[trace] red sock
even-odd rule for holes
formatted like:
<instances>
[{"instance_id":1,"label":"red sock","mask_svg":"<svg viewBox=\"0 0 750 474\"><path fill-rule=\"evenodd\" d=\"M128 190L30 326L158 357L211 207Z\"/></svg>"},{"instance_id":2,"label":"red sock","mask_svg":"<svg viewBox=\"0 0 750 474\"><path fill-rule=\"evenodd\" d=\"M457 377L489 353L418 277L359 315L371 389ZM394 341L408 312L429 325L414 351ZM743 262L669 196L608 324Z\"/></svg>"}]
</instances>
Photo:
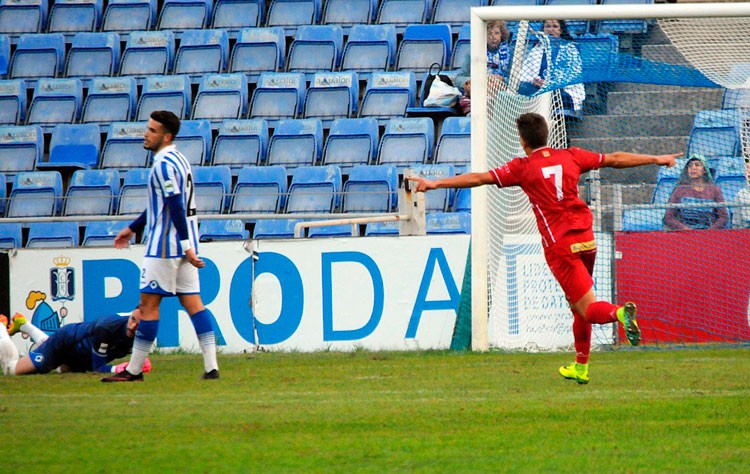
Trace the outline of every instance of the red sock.
<instances>
[{"instance_id":1,"label":"red sock","mask_svg":"<svg viewBox=\"0 0 750 474\"><path fill-rule=\"evenodd\" d=\"M619 306L613 304L605 301L598 301L589 305L586 312L585 319L592 324L608 324L617 321L617 317L616 313L619 308Z\"/></svg>"},{"instance_id":2,"label":"red sock","mask_svg":"<svg viewBox=\"0 0 750 474\"><path fill-rule=\"evenodd\" d=\"M573 332L574 336L574 342L576 353L576 362L582 364L588 363L589 356L590 352L592 327L590 323L585 320L581 316L574 312Z\"/></svg>"}]
</instances>

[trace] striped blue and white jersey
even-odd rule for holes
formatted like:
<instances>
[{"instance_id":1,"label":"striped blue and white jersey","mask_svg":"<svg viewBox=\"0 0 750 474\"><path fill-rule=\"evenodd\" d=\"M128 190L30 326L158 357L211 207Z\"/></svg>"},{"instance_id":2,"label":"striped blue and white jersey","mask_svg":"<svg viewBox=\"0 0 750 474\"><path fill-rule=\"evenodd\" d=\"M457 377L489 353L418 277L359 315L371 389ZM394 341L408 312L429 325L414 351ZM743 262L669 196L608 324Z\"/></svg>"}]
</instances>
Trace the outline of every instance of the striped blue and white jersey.
<instances>
[{"instance_id":1,"label":"striped blue and white jersey","mask_svg":"<svg viewBox=\"0 0 750 474\"><path fill-rule=\"evenodd\" d=\"M198 252L198 225L191 166L188 160L176 149L175 145L171 145L164 148L154 156L154 161L149 177L148 189L149 195L147 214L147 226L146 257L167 258L180 258L185 255L176 229L165 200L173 195L181 195L186 215L189 239L193 248Z\"/></svg>"}]
</instances>

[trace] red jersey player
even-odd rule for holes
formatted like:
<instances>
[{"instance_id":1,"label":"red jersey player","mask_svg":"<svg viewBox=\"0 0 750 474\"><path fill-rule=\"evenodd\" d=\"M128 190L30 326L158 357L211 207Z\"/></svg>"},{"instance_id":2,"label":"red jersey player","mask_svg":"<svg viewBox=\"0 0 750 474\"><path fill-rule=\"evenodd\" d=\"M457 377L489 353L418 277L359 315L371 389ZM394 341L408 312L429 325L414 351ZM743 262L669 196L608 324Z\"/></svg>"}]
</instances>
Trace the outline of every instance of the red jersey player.
<instances>
[{"instance_id":1,"label":"red jersey player","mask_svg":"<svg viewBox=\"0 0 750 474\"><path fill-rule=\"evenodd\" d=\"M594 153L577 148L555 149L547 146L548 124L540 114L528 113L520 116L516 121L521 144L527 156L515 158L503 166L486 172L469 173L436 180L408 177L417 193L439 188L462 188L493 184L499 187L520 186L529 198L541 236L546 261L569 301L574 316L573 329L576 353L576 362L558 369L561 375L582 384L589 383L588 362L590 350L591 324L606 324L618 321L622 324L630 344L637 345L640 340L640 331L636 322L636 305L630 301L621 307L605 301L595 301L592 276L596 253L596 244L592 228L593 216L587 205L579 198L578 183L581 174L601 167L624 168L653 164L672 167L680 153L655 156L620 152L606 154Z\"/></svg>"}]
</instances>

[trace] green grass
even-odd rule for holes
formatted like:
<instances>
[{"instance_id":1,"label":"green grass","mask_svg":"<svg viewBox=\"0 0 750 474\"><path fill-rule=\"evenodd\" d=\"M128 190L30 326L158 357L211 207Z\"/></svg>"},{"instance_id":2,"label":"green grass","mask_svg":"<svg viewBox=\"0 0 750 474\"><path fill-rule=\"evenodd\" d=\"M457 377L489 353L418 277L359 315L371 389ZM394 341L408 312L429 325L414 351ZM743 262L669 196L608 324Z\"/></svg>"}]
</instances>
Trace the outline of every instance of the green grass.
<instances>
[{"instance_id":1,"label":"green grass","mask_svg":"<svg viewBox=\"0 0 750 474\"><path fill-rule=\"evenodd\" d=\"M482 354L439 352L389 353L263 353L241 356L220 356L222 380L201 381L202 363L199 355L157 355L152 358L154 368L144 383L102 384L94 373L0 378L0 431L5 441L0 461L2 472L446 472L597 472L744 472L750 455L750 360L747 349L686 350L604 352L592 354L590 385L582 386L557 376L558 366L569 361L570 354Z\"/></svg>"}]
</instances>

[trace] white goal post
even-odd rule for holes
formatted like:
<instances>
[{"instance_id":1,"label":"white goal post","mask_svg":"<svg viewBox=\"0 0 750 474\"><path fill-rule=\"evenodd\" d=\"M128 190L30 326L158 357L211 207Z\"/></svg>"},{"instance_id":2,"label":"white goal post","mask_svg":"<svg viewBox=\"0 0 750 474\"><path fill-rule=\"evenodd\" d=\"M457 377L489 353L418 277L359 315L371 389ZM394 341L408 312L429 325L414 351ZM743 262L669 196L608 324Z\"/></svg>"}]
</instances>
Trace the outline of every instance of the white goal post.
<instances>
[{"instance_id":1,"label":"white goal post","mask_svg":"<svg viewBox=\"0 0 750 474\"><path fill-rule=\"evenodd\" d=\"M750 17L750 3L678 3L668 4L530 6L497 6L477 7L471 8L471 76L472 80L471 149L471 170L477 172L482 172L499 165L489 161L491 134L489 129L492 112L488 103L488 88L486 42L486 22L493 20L518 21L542 21L548 19L583 20L602 20L635 19L654 20L680 18L719 18ZM492 238L498 238L498 228L493 229L490 222L492 213L490 193L497 192L486 186L472 189L472 243L471 247L472 329L472 351L486 351L490 347L489 336L489 316L493 276L490 260L498 257L491 255ZM518 141L514 131L507 125L499 130L511 141ZM689 62L715 83L722 83L694 61ZM521 153L520 144L517 150L504 150L508 155L500 158L505 161ZM749 48L746 30L739 33L745 36L744 42L737 46L742 52ZM703 41L693 40L690 45L701 51L704 46ZM707 54L706 62L715 61L711 54ZM692 59L689 52L681 51L688 60ZM514 72L512 72L509 83L513 82ZM519 29L519 37L526 33ZM606 152L616 150L596 150ZM509 214L518 209L510 209ZM514 61L520 61L516 55Z\"/></svg>"}]
</instances>

